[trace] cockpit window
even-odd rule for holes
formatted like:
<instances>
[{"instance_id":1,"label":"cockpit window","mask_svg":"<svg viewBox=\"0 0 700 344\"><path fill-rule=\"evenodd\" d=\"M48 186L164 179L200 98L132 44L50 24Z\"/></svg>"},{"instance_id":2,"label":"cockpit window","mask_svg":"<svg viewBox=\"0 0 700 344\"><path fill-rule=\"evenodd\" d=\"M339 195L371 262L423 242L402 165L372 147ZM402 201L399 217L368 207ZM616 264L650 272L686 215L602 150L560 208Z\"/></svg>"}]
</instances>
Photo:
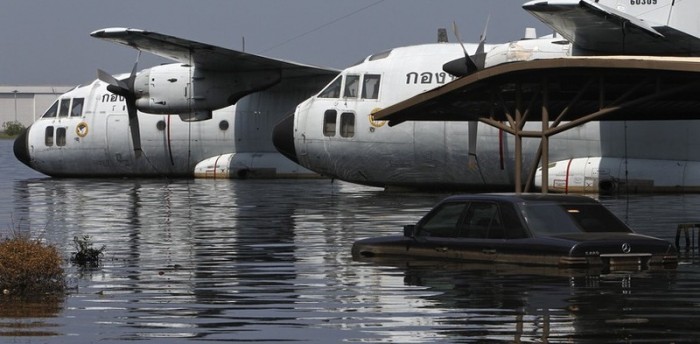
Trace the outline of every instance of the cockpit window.
<instances>
[{"instance_id":1,"label":"cockpit window","mask_svg":"<svg viewBox=\"0 0 700 344\"><path fill-rule=\"evenodd\" d=\"M74 98L72 103L70 116L73 117L78 117L82 115L84 100L84 98Z\"/></svg>"},{"instance_id":2,"label":"cockpit window","mask_svg":"<svg viewBox=\"0 0 700 344\"><path fill-rule=\"evenodd\" d=\"M60 100L59 111L59 117L68 117L69 113L70 105L70 99L62 99Z\"/></svg>"},{"instance_id":3,"label":"cockpit window","mask_svg":"<svg viewBox=\"0 0 700 344\"><path fill-rule=\"evenodd\" d=\"M366 74L363 79L362 98L365 99L378 99L381 76L376 74Z\"/></svg>"},{"instance_id":4,"label":"cockpit window","mask_svg":"<svg viewBox=\"0 0 700 344\"><path fill-rule=\"evenodd\" d=\"M44 114L42 117L43 118L53 118L57 116L58 104L58 100L51 105L51 106Z\"/></svg>"},{"instance_id":5,"label":"cockpit window","mask_svg":"<svg viewBox=\"0 0 700 344\"><path fill-rule=\"evenodd\" d=\"M318 97L321 98L339 98L341 89L342 76L339 76L329 84L324 90L319 93Z\"/></svg>"},{"instance_id":6,"label":"cockpit window","mask_svg":"<svg viewBox=\"0 0 700 344\"><path fill-rule=\"evenodd\" d=\"M360 79L359 75L347 75L346 78L345 84L344 95L342 95L346 98L357 98L358 96L359 84L359 79Z\"/></svg>"}]
</instances>

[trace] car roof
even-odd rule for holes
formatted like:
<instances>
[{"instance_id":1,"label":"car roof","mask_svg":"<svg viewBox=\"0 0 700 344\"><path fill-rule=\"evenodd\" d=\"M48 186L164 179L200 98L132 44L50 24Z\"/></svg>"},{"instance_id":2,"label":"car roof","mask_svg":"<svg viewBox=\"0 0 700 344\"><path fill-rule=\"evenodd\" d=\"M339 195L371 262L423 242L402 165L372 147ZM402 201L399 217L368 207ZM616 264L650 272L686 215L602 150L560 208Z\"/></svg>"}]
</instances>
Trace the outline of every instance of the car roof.
<instances>
[{"instance_id":1,"label":"car roof","mask_svg":"<svg viewBox=\"0 0 700 344\"><path fill-rule=\"evenodd\" d=\"M445 201L495 201L515 203L520 203L525 202L529 203L534 202L550 202L565 203L569 204L576 203L599 204L599 202L591 197L579 195L559 194L524 193L484 193L482 194L470 194L454 195L442 200Z\"/></svg>"}]
</instances>

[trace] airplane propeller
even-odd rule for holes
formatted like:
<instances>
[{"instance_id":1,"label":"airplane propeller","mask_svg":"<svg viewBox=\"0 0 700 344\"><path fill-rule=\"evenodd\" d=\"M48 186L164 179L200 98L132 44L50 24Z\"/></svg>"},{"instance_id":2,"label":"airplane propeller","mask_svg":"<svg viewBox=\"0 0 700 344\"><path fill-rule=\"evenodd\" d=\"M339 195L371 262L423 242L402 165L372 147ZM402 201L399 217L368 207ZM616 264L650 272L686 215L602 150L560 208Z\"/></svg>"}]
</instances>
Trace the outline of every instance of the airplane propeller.
<instances>
[{"instance_id":1,"label":"airplane propeller","mask_svg":"<svg viewBox=\"0 0 700 344\"><path fill-rule=\"evenodd\" d=\"M455 36L462 47L464 53L464 57L449 62L443 65L443 71L459 77L471 74L485 68L485 57L486 59L485 47L486 33L490 17L487 17L486 25L483 32L480 37L479 44L474 55L469 55L459 35L459 31L455 22L453 22L453 31ZM468 149L469 161L468 165L470 169L478 169L478 161L476 152L478 121L469 121L468 125L469 145Z\"/></svg>"},{"instance_id":2,"label":"airplane propeller","mask_svg":"<svg viewBox=\"0 0 700 344\"><path fill-rule=\"evenodd\" d=\"M487 17L486 25L483 32L480 37L479 44L474 55L469 55L460 37L456 22L453 22L453 33L463 49L464 57L448 62L443 65L443 70L448 73L460 77L468 75L485 68L485 57L486 59L485 47L486 33L490 17Z\"/></svg>"},{"instance_id":3,"label":"airplane propeller","mask_svg":"<svg viewBox=\"0 0 700 344\"><path fill-rule=\"evenodd\" d=\"M135 88L134 87L140 51L136 61L128 78L124 79L117 79L110 74L98 68L98 79L108 84L107 90L114 94L121 96L125 98L126 103L133 146L137 157L139 157L142 152L141 145L139 123L137 113Z\"/></svg>"}]
</instances>

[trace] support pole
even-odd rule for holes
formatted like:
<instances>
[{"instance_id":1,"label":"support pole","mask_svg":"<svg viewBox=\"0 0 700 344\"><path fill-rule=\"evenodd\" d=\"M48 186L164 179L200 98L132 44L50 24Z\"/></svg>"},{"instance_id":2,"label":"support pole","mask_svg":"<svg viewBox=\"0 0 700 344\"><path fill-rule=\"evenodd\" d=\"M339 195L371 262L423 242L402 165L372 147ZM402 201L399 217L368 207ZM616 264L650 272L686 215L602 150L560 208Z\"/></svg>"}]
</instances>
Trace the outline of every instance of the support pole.
<instances>
[{"instance_id":1,"label":"support pole","mask_svg":"<svg viewBox=\"0 0 700 344\"><path fill-rule=\"evenodd\" d=\"M548 102L549 98L548 81L545 77L543 81L542 100L542 127L541 146L542 150L541 163L542 168L541 183L542 186L541 193L546 194L548 193L548 183L549 175L548 177L549 154L549 137L547 134L549 123Z\"/></svg>"},{"instance_id":2,"label":"support pole","mask_svg":"<svg viewBox=\"0 0 700 344\"><path fill-rule=\"evenodd\" d=\"M515 193L522 193L523 189L522 182L522 135L521 137L522 128L521 124L522 118L522 113L521 109L522 103L522 85L518 84L516 89L515 120L515 171L514 169L515 177Z\"/></svg>"}]
</instances>

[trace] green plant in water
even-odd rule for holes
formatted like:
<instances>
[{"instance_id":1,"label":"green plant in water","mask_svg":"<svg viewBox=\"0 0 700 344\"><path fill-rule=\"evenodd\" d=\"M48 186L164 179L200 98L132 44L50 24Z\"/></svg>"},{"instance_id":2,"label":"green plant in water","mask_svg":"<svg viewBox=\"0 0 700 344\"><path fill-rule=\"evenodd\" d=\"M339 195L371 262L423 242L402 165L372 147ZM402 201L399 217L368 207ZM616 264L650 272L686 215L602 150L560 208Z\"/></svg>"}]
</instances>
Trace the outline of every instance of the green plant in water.
<instances>
[{"instance_id":1,"label":"green plant in water","mask_svg":"<svg viewBox=\"0 0 700 344\"><path fill-rule=\"evenodd\" d=\"M73 238L74 246L78 250L72 254L71 262L82 267L95 267L99 265L101 256L102 256L105 249L105 245L98 249L92 248L93 244L88 234L81 237L76 236Z\"/></svg>"}]
</instances>

